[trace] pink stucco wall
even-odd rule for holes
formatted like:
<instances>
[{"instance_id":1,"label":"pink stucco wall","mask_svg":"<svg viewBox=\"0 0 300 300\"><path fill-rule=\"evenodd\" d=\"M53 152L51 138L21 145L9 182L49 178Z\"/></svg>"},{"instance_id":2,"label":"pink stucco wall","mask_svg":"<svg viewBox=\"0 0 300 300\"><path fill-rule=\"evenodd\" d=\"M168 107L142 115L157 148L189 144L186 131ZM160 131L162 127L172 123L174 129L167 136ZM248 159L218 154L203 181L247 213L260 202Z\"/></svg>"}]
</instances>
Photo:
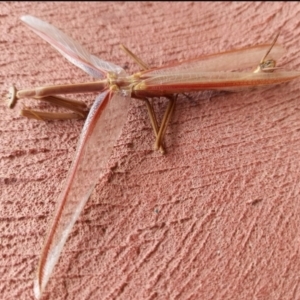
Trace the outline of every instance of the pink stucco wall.
<instances>
[{"instance_id":1,"label":"pink stucco wall","mask_svg":"<svg viewBox=\"0 0 300 300\"><path fill-rule=\"evenodd\" d=\"M166 156L151 150L154 140L144 103L133 100L122 135L116 144L110 163L111 173L110 179L99 182L72 232L42 299L293 299L300 299L299 283L300 209L300 80L265 90L243 92L212 97L210 94L179 98L175 114L166 134ZM299 23L300 5L296 3L48 3L0 3L0 74L2 99L11 83L21 88L50 84L84 82L91 78L72 65L19 21L21 15L30 14L52 23L85 46L91 53L124 67L130 74L139 68L117 47L122 42L151 66L158 66L199 56L272 41L272 37L280 30L279 43L287 47L287 54L280 63L291 69L300 70L300 30ZM33 299L32 285L41 247L60 191L73 157L83 121L38 122L20 117L18 112L23 105L40 108L44 105L23 99L14 110L9 110L2 101L0 105L0 299ZM156 102L155 109L161 115L167 103L163 99ZM94 98L93 94L78 97L90 105Z\"/></svg>"}]
</instances>

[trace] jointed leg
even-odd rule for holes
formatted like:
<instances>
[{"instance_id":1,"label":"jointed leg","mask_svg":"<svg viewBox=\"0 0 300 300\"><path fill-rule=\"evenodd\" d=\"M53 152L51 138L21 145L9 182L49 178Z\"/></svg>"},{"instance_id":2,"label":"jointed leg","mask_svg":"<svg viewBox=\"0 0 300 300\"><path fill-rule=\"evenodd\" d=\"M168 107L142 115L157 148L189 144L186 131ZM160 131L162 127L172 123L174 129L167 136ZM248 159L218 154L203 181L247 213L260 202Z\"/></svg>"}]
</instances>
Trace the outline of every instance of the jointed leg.
<instances>
[{"instance_id":1,"label":"jointed leg","mask_svg":"<svg viewBox=\"0 0 300 300\"><path fill-rule=\"evenodd\" d=\"M33 110L28 108L26 109L22 109L21 111L21 115L26 117L29 118L38 120L42 121L49 120L65 120L76 119L80 119L85 118L80 115L76 113L55 113L39 111Z\"/></svg>"},{"instance_id":2,"label":"jointed leg","mask_svg":"<svg viewBox=\"0 0 300 300\"><path fill-rule=\"evenodd\" d=\"M177 94L176 96L172 96L166 97L169 101L168 105L165 111L160 127L158 125L157 119L155 115L155 113L152 106L147 98L143 98L135 97L138 99L145 101L152 128L156 139L154 145L154 149L159 151L160 149L161 153L165 153L165 150L163 144L163 140L167 127L168 124L174 111L175 106L177 97Z\"/></svg>"},{"instance_id":3,"label":"jointed leg","mask_svg":"<svg viewBox=\"0 0 300 300\"><path fill-rule=\"evenodd\" d=\"M155 150L159 149L162 143L167 127L168 124L174 111L175 106L177 97L177 96L178 95L169 97L168 96L169 102L163 117L160 128L156 137L156 142L155 140L154 148Z\"/></svg>"},{"instance_id":4,"label":"jointed leg","mask_svg":"<svg viewBox=\"0 0 300 300\"><path fill-rule=\"evenodd\" d=\"M83 102L76 100L65 98L58 96L47 96L39 98L35 97L32 99L38 100L42 100L50 103L56 105L72 110L75 113L56 113L37 111L32 110L28 108L22 110L21 115L39 120L43 120L66 119L81 119L87 116L86 106ZM15 87L11 87L9 91L8 98L8 104L10 108L13 108L19 98L17 96L17 91Z\"/></svg>"},{"instance_id":5,"label":"jointed leg","mask_svg":"<svg viewBox=\"0 0 300 300\"><path fill-rule=\"evenodd\" d=\"M167 108L164 114L162 122L160 128L158 126L157 120L152 106L146 98L139 98L145 101L151 123L156 139L154 146L155 151L156 150L160 150L163 154L165 151L163 145L163 138L165 134L167 126L169 122L174 110L177 97L178 96L171 96L166 98L170 99ZM138 57L129 50L128 48L121 44L120 46L123 51L128 55L144 70L148 70L149 66L145 63Z\"/></svg>"},{"instance_id":6,"label":"jointed leg","mask_svg":"<svg viewBox=\"0 0 300 300\"><path fill-rule=\"evenodd\" d=\"M152 106L147 98L140 98L136 97L136 99L143 100L146 104L147 109L149 117L154 134L157 139L159 131L158 123L156 118L155 113ZM154 150L160 150L160 151L163 155L165 152L165 150L162 141L159 146Z\"/></svg>"},{"instance_id":7,"label":"jointed leg","mask_svg":"<svg viewBox=\"0 0 300 300\"><path fill-rule=\"evenodd\" d=\"M120 44L120 48L129 56L144 70L148 70L150 67L138 57L133 53L125 46L122 44Z\"/></svg>"}]
</instances>

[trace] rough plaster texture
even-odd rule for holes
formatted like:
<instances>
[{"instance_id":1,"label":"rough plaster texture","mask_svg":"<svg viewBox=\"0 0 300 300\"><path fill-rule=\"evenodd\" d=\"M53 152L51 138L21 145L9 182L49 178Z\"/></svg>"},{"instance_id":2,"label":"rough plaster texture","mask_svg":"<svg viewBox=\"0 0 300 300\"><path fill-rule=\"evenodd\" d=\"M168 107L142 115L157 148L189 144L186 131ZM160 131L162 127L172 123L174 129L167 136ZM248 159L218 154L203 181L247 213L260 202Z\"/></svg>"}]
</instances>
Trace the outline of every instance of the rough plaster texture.
<instances>
[{"instance_id":1,"label":"rough plaster texture","mask_svg":"<svg viewBox=\"0 0 300 300\"><path fill-rule=\"evenodd\" d=\"M209 93L190 98L180 97L174 116L166 134L167 155L152 151L153 138L146 110L141 102L133 101L122 135L116 144L110 163L111 179L99 182L72 232L47 288L44 299L300 299L299 281L300 267L299 248L300 192L300 80L265 90L243 92L212 97ZM32 14L53 24L84 45L91 53L125 67L131 73L139 69L117 46L123 42L151 66L158 66L211 53L268 42L280 28L279 42L287 47L287 55L279 62L288 68L300 70L300 29L299 25L300 7L298 3L0 3L0 75L2 100L12 82L21 88L45 84L82 82L91 78L72 65L19 21L21 15ZM1 101L0 116L0 299L33 299L33 278L44 237L75 150L83 121L37 122L18 116L18 110L24 105L39 108L47 105L23 99L15 110L9 110ZM155 109L161 115L167 103L163 99L156 102ZM78 96L91 106L93 95Z\"/></svg>"}]
</instances>

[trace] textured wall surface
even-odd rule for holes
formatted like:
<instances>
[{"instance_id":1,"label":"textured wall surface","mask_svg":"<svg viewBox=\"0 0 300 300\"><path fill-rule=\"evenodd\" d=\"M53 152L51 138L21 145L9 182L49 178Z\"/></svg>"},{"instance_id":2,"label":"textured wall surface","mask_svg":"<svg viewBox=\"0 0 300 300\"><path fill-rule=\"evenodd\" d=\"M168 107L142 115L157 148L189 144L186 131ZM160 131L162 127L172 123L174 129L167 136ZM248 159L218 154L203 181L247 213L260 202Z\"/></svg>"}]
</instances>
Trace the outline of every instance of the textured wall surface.
<instances>
[{"instance_id":1,"label":"textured wall surface","mask_svg":"<svg viewBox=\"0 0 300 300\"><path fill-rule=\"evenodd\" d=\"M108 168L112 171L109 180L99 181L83 212L74 227L48 285L43 299L240 299L300 299L299 280L300 268L299 245L300 201L300 80L272 87L265 90L247 91L230 94L180 96L175 113L166 133L166 156L152 150L154 138L143 102L132 100L130 110L121 136L116 144ZM0 87L2 100L11 84L24 88L48 84L73 83L91 80L89 76L68 62L57 52L27 28L18 18L25 14L31 14L51 23L81 43L93 54L122 66L130 73L140 70L119 48L120 43L125 44L151 66L160 66L207 54L269 42L280 29L278 42L286 47L287 53L278 63L288 69L300 70L300 49L299 3L24 3L0 3ZM43 241L51 220L56 201L73 158L83 121L38 122L19 116L19 111L24 105L36 108L48 108L45 104L23 99L14 110L7 109L4 100L0 104L0 299L33 299L33 279ZM155 108L160 118L166 106L166 100L160 99L155 102ZM90 106L96 96L87 94L78 96Z\"/></svg>"}]
</instances>

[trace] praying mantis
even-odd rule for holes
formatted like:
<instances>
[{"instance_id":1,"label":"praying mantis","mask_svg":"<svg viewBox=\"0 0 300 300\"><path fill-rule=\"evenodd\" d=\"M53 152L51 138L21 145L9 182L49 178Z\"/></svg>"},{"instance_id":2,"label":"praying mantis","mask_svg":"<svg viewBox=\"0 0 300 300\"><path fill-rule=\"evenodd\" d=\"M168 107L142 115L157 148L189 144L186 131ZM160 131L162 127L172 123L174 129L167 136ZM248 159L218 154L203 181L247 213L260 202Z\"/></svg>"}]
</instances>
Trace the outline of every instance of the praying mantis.
<instances>
[{"instance_id":1,"label":"praying mantis","mask_svg":"<svg viewBox=\"0 0 300 300\"><path fill-rule=\"evenodd\" d=\"M45 241L41 254L38 268L34 281L34 293L36 298L40 299L74 224L79 216L91 194L96 182L106 173L107 163L127 117L130 104L130 98L141 100L146 103L155 138L154 148L164 152L163 138L175 106L177 94L202 90L218 90L231 91L244 88L264 86L281 83L300 77L300 71L287 71L276 67L276 61L284 52L283 48L275 44L276 38L272 44L255 46L216 54L187 61L169 66L151 69L123 45L122 49L139 64L143 71L128 76L122 68L112 63L104 61L90 54L78 43L53 26L33 16L24 16L20 19L38 35L50 44L72 63L98 80L92 82L66 85L46 86L18 90L11 86L9 93L9 107L13 107L18 99L31 98L50 102L72 110L72 113L51 113L36 111L29 109L23 109L22 114L27 117L38 119L60 119L83 118L87 117L79 140L75 156L66 179L65 186L59 197L57 210ZM99 92L87 116L85 106L81 102L59 96L63 94L82 93L87 92ZM153 108L148 99L155 97L165 97L169 102L159 127ZM254 71L240 71L251 67ZM272 52L272 58L268 57Z\"/></svg>"}]
</instances>

